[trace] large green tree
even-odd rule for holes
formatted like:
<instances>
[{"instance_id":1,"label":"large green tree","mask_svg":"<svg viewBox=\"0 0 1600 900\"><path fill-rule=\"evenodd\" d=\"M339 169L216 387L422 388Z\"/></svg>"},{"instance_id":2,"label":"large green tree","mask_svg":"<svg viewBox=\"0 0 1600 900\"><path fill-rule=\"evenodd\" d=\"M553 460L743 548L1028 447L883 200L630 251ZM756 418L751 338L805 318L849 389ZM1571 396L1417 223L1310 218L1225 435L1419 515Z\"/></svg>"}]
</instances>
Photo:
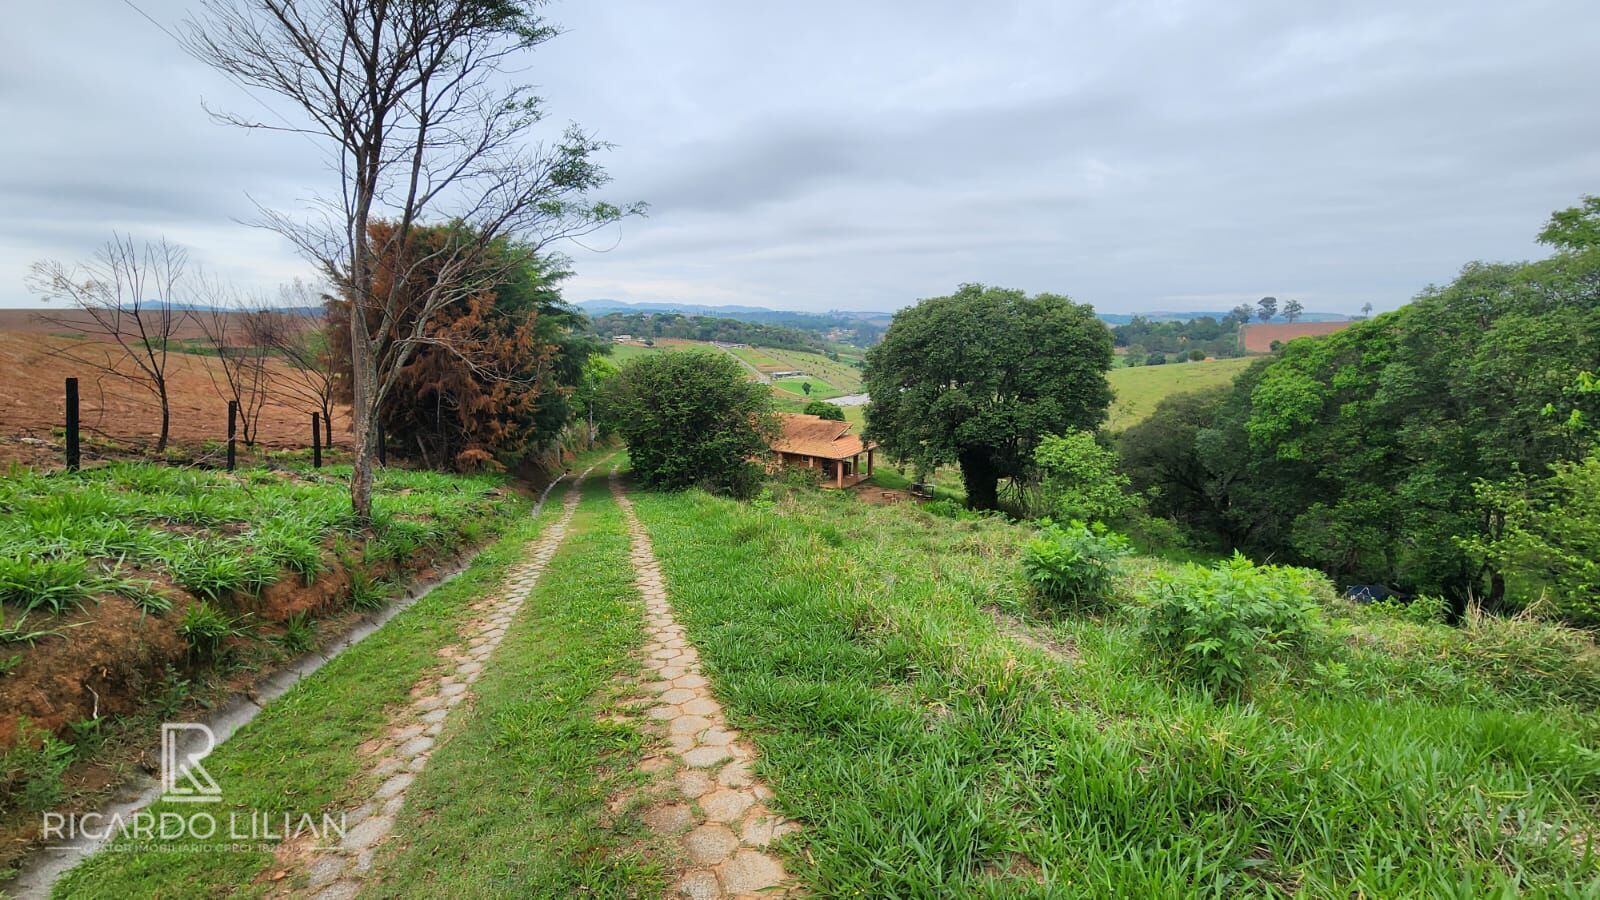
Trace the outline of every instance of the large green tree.
<instances>
[{"instance_id":1,"label":"large green tree","mask_svg":"<svg viewBox=\"0 0 1600 900\"><path fill-rule=\"evenodd\" d=\"M1112 335L1088 307L1056 294L1029 296L1020 291L967 284L950 296L927 299L896 314L882 342L867 354L865 385L873 400L867 411L867 436L879 442L891 457L911 462L924 471L949 462L961 465L969 505L978 509L997 509L1000 479L1024 479L1032 473L1033 452L1044 435L1097 428L1104 421L1112 393L1105 377L1112 361Z\"/></svg>"},{"instance_id":2,"label":"large green tree","mask_svg":"<svg viewBox=\"0 0 1600 900\"><path fill-rule=\"evenodd\" d=\"M745 371L730 355L701 351L649 354L628 363L601 388L606 421L627 443L632 470L649 487L671 490L698 486L739 496L748 495L759 482L761 468L754 460L767 452L775 421L768 386L747 380Z\"/></svg>"}]
</instances>

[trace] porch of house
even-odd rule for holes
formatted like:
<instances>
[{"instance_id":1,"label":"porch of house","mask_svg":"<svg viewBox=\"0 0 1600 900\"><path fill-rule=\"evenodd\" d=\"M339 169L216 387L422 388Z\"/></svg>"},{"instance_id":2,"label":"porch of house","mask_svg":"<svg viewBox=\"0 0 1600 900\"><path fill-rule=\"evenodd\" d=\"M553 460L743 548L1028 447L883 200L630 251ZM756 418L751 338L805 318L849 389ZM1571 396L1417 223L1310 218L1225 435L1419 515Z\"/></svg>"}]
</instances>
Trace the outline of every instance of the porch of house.
<instances>
[{"instance_id":1,"label":"porch of house","mask_svg":"<svg viewBox=\"0 0 1600 900\"><path fill-rule=\"evenodd\" d=\"M779 464L786 467L805 468L819 472L822 486L841 489L860 484L872 476L874 464L874 449L868 449L863 453L858 453L836 459L816 455L782 452L777 453Z\"/></svg>"}]
</instances>

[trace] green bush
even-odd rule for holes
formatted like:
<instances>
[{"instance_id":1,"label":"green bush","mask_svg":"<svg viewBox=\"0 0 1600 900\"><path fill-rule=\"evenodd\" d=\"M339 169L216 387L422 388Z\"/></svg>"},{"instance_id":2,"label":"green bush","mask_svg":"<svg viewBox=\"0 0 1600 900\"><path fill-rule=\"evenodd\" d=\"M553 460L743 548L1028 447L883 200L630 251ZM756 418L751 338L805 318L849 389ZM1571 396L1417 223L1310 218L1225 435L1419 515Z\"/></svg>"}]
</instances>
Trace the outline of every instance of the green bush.
<instances>
[{"instance_id":1,"label":"green bush","mask_svg":"<svg viewBox=\"0 0 1600 900\"><path fill-rule=\"evenodd\" d=\"M642 483L654 489L673 490L698 486L742 498L752 497L761 485L762 471L752 460L768 455L768 437L776 426L769 387L746 379L743 368L727 354L687 351L649 355L633 360L605 384L603 395L605 418L626 441L633 471Z\"/></svg>"},{"instance_id":2,"label":"green bush","mask_svg":"<svg viewBox=\"0 0 1600 900\"><path fill-rule=\"evenodd\" d=\"M1285 668L1291 659L1305 657L1325 631L1312 587L1318 576L1305 570L1273 566L1257 566L1238 553L1210 569L1188 563L1175 572L1156 572L1148 596L1148 617L1141 634L1142 640L1179 675L1215 692L1236 693L1244 689L1252 677L1265 668Z\"/></svg>"},{"instance_id":3,"label":"green bush","mask_svg":"<svg viewBox=\"0 0 1600 900\"><path fill-rule=\"evenodd\" d=\"M1120 569L1121 561L1130 551L1126 538L1119 534L1073 522L1064 526L1045 520L1044 526L1025 544L1022 557L1023 574L1042 602L1049 607L1081 609L1101 604L1107 596Z\"/></svg>"},{"instance_id":4,"label":"green bush","mask_svg":"<svg viewBox=\"0 0 1600 900\"><path fill-rule=\"evenodd\" d=\"M1107 521L1120 516L1137 504L1137 499L1129 490L1129 478L1117 470L1118 460L1114 451L1099 444L1092 433L1087 431L1073 431L1065 434L1044 436L1034 454L1034 461L1041 477L1041 495L1044 513L1062 520Z\"/></svg>"},{"instance_id":5,"label":"green bush","mask_svg":"<svg viewBox=\"0 0 1600 900\"><path fill-rule=\"evenodd\" d=\"M834 421L845 421L845 413L842 407L822 400L810 400L803 409L803 413Z\"/></svg>"},{"instance_id":6,"label":"green bush","mask_svg":"<svg viewBox=\"0 0 1600 900\"><path fill-rule=\"evenodd\" d=\"M961 502L948 498L940 498L923 503L920 508L929 514L943 518L966 520L979 518L978 514L967 509Z\"/></svg>"}]
</instances>

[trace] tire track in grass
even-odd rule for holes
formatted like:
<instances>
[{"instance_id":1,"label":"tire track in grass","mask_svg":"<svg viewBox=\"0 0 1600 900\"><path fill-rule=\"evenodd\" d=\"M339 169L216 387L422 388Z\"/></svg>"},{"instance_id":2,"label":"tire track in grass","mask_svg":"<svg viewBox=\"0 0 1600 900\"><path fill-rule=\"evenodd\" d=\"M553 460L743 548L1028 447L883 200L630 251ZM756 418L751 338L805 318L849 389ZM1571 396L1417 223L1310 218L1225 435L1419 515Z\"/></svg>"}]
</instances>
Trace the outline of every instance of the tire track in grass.
<instances>
[{"instance_id":1,"label":"tire track in grass","mask_svg":"<svg viewBox=\"0 0 1600 900\"><path fill-rule=\"evenodd\" d=\"M369 773L379 784L366 801L348 812L344 820L347 831L337 847L311 850L305 869L309 890L320 900L342 900L356 895L370 871L377 850L389 835L414 779L426 766L452 709L467 700L469 691L505 635L512 618L528 596L565 537L580 500L582 483L594 467L576 477L566 492L560 517L535 543L526 561L510 569L502 588L468 607L474 612L459 631L459 643L439 649L447 675L434 670L413 685L410 694L413 702L392 717L385 735L360 747L366 758L373 760ZM278 858L295 866L307 848L295 841L281 846Z\"/></svg>"},{"instance_id":2,"label":"tire track in grass","mask_svg":"<svg viewBox=\"0 0 1600 900\"><path fill-rule=\"evenodd\" d=\"M628 556L630 543L621 512L604 485L591 478L565 541L515 620L491 667L473 689L477 697L416 783L364 890L363 897L661 897L668 891L668 862L676 856L665 841L648 834L638 820L606 805L609 798L634 793L650 780L635 767L648 742L632 717L618 716L622 680L639 673L638 648L644 641L643 605L636 592Z\"/></svg>"},{"instance_id":3,"label":"tire track in grass","mask_svg":"<svg viewBox=\"0 0 1600 900\"><path fill-rule=\"evenodd\" d=\"M769 843L799 827L773 814L766 805L773 793L754 778L751 769L757 751L729 728L720 705L700 671L698 654L676 621L650 540L614 470L610 485L629 529L637 588L645 602L648 642L641 648L646 656L644 690L655 698L644 713L666 737L669 751L643 759L639 768L672 781L679 796L649 808L643 815L645 824L658 833L677 837L689 864L676 881L677 894L695 899L735 896L785 897L797 892L779 857L767 850Z\"/></svg>"}]
</instances>

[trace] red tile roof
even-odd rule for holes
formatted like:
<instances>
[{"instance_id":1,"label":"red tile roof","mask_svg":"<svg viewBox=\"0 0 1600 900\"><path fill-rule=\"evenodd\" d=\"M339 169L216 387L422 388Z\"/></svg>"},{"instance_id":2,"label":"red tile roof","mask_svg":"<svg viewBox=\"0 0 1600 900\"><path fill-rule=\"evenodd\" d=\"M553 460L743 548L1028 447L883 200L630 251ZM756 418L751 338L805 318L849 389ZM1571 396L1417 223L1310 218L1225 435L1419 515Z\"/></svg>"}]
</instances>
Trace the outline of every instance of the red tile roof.
<instances>
[{"instance_id":1,"label":"red tile roof","mask_svg":"<svg viewBox=\"0 0 1600 900\"><path fill-rule=\"evenodd\" d=\"M851 424L845 422L825 419L815 416L799 414L781 414L782 429L771 445L773 451L835 460L849 458L876 447L876 443L865 442L858 436L850 433Z\"/></svg>"}]
</instances>

